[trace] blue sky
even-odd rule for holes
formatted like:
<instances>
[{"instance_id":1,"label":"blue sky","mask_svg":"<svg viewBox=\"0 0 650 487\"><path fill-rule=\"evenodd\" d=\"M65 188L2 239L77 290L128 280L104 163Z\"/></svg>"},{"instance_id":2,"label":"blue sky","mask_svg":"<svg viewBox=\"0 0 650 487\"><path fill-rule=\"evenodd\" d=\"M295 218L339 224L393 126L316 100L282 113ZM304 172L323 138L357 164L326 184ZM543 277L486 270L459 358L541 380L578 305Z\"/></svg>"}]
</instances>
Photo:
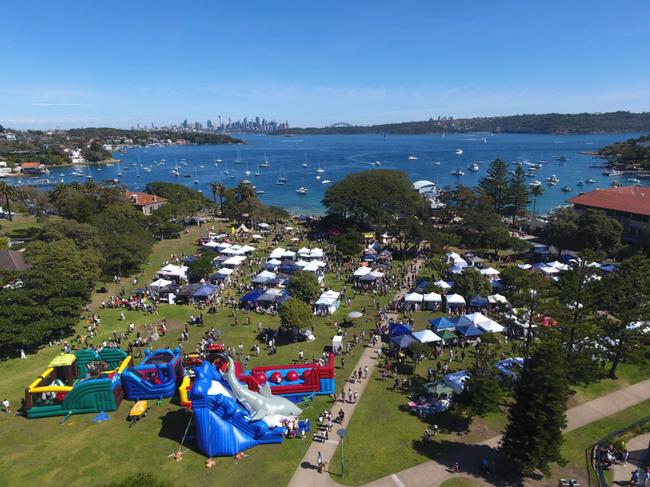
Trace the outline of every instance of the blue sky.
<instances>
[{"instance_id":1,"label":"blue sky","mask_svg":"<svg viewBox=\"0 0 650 487\"><path fill-rule=\"evenodd\" d=\"M650 3L646 0L482 1L273 1L228 2L206 1L37 2L9 2L2 7L0 93L0 124L14 127L129 126L139 123L176 123L184 118L206 122L206 118L256 116L288 121L292 126L324 125L336 122L375 123L426 119L440 115L462 116L528 113L628 110L650 112Z\"/></svg>"}]
</instances>

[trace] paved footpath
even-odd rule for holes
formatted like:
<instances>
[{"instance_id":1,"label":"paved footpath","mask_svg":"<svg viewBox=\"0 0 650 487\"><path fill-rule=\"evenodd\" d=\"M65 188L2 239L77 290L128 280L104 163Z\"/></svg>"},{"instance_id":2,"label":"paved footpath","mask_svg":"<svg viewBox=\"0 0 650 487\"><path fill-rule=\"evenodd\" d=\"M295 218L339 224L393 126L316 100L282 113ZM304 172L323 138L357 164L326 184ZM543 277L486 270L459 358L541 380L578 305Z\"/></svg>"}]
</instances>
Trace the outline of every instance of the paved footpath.
<instances>
[{"instance_id":1,"label":"paved footpath","mask_svg":"<svg viewBox=\"0 0 650 487\"><path fill-rule=\"evenodd\" d=\"M492 458L502 436L496 436L480 443L466 446L437 458L366 484L366 487L434 487L452 477L471 477L477 484L485 486L492 485L479 476L478 467L484 457ZM566 433L598 420L616 413L650 398L650 378L642 382L626 387L568 410ZM342 427L335 423L335 428L324 443L313 441L289 483L289 487L334 487L341 486L326 472L319 475L316 468L318 451L322 454L325 461L329 462L334 455L340 441L336 431ZM377 350L368 343L354 369L367 366L371 378L377 362ZM343 427L348 424L357 404L337 401L332 408L332 413L335 418L339 409L343 409L345 416L345 423ZM346 383L345 388L358 392L360 400L368 381L364 380L360 383ZM457 475L450 470L454 462L458 462L463 473ZM406 293L407 289L402 289L396 297L401 297ZM422 263L416 262L416 270ZM397 315L388 315L395 319Z\"/></svg>"},{"instance_id":2,"label":"paved footpath","mask_svg":"<svg viewBox=\"0 0 650 487\"><path fill-rule=\"evenodd\" d=\"M328 472L320 474L316 470L318 451L322 454L325 461L329 463L335 452L340 441L336 431L349 423L357 404L347 402L347 393L348 387L353 393L356 391L360 400L369 380L364 380L359 383L352 383L348 380L345 385L346 401L342 402L337 400L332 407L332 416L337 417L339 408L343 410L345 415L345 421L344 425L335 424L333 431L329 435L329 439L324 442L313 441L295 473L288 485L292 487L327 486L334 486L338 485L330 476ZM373 347L370 343L366 344L363 352L354 370L368 366L368 378L371 379L377 362L377 353L381 348L381 342L378 342L378 348ZM402 297L409 289L403 288L396 295L396 299ZM422 261L417 261L415 265L415 275L421 265ZM397 315L390 313L387 318L397 319ZM409 276L413 276L413 272L409 272Z\"/></svg>"},{"instance_id":3,"label":"paved footpath","mask_svg":"<svg viewBox=\"0 0 650 487\"><path fill-rule=\"evenodd\" d=\"M629 453L628 461L626 465L619 464L615 464L613 468L613 485L623 485L631 480L632 471L638 468L645 457L648 453L648 449L650 446L650 433L646 433L630 439L627 443L627 449ZM643 481L645 472L640 472L640 485L643 485Z\"/></svg>"}]
</instances>

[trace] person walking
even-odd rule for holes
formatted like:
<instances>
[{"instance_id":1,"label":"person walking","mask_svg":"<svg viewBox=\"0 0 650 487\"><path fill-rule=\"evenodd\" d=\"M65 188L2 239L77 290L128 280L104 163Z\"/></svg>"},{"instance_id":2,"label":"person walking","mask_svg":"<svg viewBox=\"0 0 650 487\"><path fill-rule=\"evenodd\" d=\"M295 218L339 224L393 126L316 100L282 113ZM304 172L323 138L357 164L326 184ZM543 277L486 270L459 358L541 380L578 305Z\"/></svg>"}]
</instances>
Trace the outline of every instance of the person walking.
<instances>
[{"instance_id":1,"label":"person walking","mask_svg":"<svg viewBox=\"0 0 650 487\"><path fill-rule=\"evenodd\" d=\"M364 380L367 380L369 375L369 370L367 364L363 369Z\"/></svg>"},{"instance_id":2,"label":"person walking","mask_svg":"<svg viewBox=\"0 0 650 487\"><path fill-rule=\"evenodd\" d=\"M317 455L317 469L319 474L322 474L323 468L323 464L324 462L323 457L321 452L319 451Z\"/></svg>"}]
</instances>

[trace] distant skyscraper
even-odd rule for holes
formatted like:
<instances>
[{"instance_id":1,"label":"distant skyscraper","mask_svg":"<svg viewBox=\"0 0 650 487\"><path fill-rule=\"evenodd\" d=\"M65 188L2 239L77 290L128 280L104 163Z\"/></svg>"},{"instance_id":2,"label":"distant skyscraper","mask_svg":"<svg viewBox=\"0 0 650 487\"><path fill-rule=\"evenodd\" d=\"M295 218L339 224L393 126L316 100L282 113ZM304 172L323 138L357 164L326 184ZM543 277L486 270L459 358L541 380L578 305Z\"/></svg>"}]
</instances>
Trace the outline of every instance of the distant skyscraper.
<instances>
[{"instance_id":1,"label":"distant skyscraper","mask_svg":"<svg viewBox=\"0 0 650 487\"><path fill-rule=\"evenodd\" d=\"M213 129L213 124L211 120L209 118L206 123L206 127L209 129Z\"/></svg>"}]
</instances>

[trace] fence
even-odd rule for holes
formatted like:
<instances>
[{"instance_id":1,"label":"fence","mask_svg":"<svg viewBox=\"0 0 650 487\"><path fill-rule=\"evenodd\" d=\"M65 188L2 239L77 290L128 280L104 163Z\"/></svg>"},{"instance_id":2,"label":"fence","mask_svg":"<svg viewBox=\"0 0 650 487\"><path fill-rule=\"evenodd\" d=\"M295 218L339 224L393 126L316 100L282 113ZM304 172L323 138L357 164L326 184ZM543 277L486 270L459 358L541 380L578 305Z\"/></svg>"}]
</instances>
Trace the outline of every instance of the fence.
<instances>
[{"instance_id":1,"label":"fence","mask_svg":"<svg viewBox=\"0 0 650 487\"><path fill-rule=\"evenodd\" d=\"M589 466L593 466L596 476L595 486L599 487L608 487L605 477L604 470L601 460L602 459L601 450L605 448L619 437L644 425L650 422L650 416L648 416L631 424L622 429L609 434L593 446L591 450L591 465L588 464L589 481L589 485L591 485L591 473L589 469ZM650 453L649 451L646 456Z\"/></svg>"}]
</instances>

